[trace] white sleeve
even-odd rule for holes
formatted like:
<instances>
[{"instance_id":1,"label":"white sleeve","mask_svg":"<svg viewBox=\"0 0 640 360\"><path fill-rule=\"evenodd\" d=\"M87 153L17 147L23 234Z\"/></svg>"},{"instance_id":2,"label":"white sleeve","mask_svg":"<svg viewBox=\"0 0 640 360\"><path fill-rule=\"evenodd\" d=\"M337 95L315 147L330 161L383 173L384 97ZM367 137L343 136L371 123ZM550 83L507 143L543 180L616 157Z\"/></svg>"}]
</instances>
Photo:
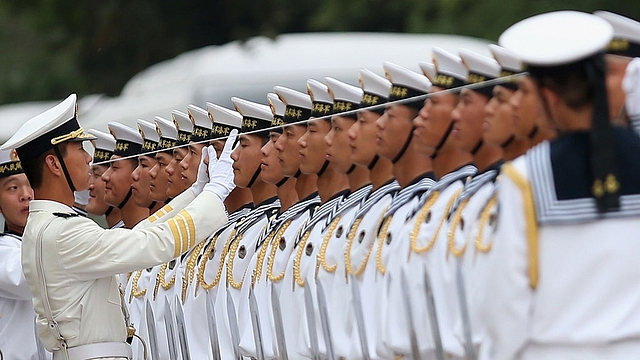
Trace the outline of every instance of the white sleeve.
<instances>
[{"instance_id":1,"label":"white sleeve","mask_svg":"<svg viewBox=\"0 0 640 360\"><path fill-rule=\"evenodd\" d=\"M143 229L156 223L165 221L174 216L180 211L185 208L188 204L192 202L195 198L192 191L183 191L183 192L171 200L171 202L167 204L152 214L146 219L137 224L133 229Z\"/></svg>"},{"instance_id":2,"label":"white sleeve","mask_svg":"<svg viewBox=\"0 0 640 360\"><path fill-rule=\"evenodd\" d=\"M21 248L10 243L16 240L10 238L0 237L0 298L20 300L31 300L32 296L29 287L23 274L21 262Z\"/></svg>"},{"instance_id":3,"label":"white sleeve","mask_svg":"<svg viewBox=\"0 0 640 360\"><path fill-rule=\"evenodd\" d=\"M55 245L60 263L71 275L79 279L88 280L150 267L167 262L192 248L227 222L227 218L223 203L215 194L203 193L174 216L164 221L157 221L142 229L102 229L91 221L77 217L66 219L59 227Z\"/></svg>"}]
</instances>

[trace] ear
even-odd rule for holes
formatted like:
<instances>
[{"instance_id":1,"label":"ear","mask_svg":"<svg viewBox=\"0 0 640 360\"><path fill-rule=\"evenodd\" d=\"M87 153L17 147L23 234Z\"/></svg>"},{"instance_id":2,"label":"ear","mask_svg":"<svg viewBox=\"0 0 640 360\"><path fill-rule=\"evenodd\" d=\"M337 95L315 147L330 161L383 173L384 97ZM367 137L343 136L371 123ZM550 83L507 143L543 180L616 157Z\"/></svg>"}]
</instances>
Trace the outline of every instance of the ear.
<instances>
[{"instance_id":1,"label":"ear","mask_svg":"<svg viewBox=\"0 0 640 360\"><path fill-rule=\"evenodd\" d=\"M555 92L550 89L546 87L542 87L541 90L543 101L546 102L547 106L551 109L555 108L558 104L560 98L559 97Z\"/></svg>"},{"instance_id":2,"label":"ear","mask_svg":"<svg viewBox=\"0 0 640 360\"><path fill-rule=\"evenodd\" d=\"M54 154L50 154L45 157L45 165L49 170L51 172L55 175L57 176L61 176L63 175L61 166L57 157L58 156L52 155Z\"/></svg>"}]
</instances>

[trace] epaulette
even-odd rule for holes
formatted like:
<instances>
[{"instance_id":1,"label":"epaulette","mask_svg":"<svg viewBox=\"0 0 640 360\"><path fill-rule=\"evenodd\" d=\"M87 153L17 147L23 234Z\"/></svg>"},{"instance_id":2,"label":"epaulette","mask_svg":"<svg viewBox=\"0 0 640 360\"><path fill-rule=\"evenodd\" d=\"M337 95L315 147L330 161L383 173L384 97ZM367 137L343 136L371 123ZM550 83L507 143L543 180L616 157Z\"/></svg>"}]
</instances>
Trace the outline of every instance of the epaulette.
<instances>
[{"instance_id":1,"label":"epaulette","mask_svg":"<svg viewBox=\"0 0 640 360\"><path fill-rule=\"evenodd\" d=\"M55 216L63 218L78 217L79 215L80 214L74 213L70 213L56 212L51 213Z\"/></svg>"}]
</instances>

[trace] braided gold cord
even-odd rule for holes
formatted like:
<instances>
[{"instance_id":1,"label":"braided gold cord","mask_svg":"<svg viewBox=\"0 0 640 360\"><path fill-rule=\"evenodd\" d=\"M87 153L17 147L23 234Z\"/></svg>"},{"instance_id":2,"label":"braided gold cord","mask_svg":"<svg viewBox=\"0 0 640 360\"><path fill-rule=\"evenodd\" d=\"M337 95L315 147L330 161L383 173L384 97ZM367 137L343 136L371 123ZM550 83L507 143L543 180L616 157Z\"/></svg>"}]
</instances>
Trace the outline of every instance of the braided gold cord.
<instances>
[{"instance_id":1,"label":"braided gold cord","mask_svg":"<svg viewBox=\"0 0 640 360\"><path fill-rule=\"evenodd\" d=\"M293 270L295 282L301 287L304 287L306 281L301 277L300 270L302 255L304 252L307 241L310 235L310 230L307 230L303 236L298 246L296 256L294 259Z\"/></svg>"},{"instance_id":2,"label":"braided gold cord","mask_svg":"<svg viewBox=\"0 0 640 360\"><path fill-rule=\"evenodd\" d=\"M220 263L214 280L211 284L207 284L204 278L204 274L205 270L209 257L215 246L218 240L218 236L214 237L210 245L204 253L198 274L198 282L201 287L206 290L209 290L214 287L218 284L221 278L224 262L228 249L230 242L234 237L237 230L233 229L224 246L221 255L220 259Z\"/></svg>"},{"instance_id":3,"label":"braided gold cord","mask_svg":"<svg viewBox=\"0 0 640 360\"><path fill-rule=\"evenodd\" d=\"M382 227L380 232L383 236L378 235L379 237L379 241L376 254L376 267L378 271L383 275L386 273L386 269L382 261L382 252L386 238L388 234L388 230L393 217L391 214L385 221Z\"/></svg>"},{"instance_id":4,"label":"braided gold cord","mask_svg":"<svg viewBox=\"0 0 640 360\"><path fill-rule=\"evenodd\" d=\"M417 253L422 253L428 251L432 248L435 243L438 234L446 216L443 216L443 219L440 223L432 239L423 247L418 247L417 240L420 228L426 216L430 211L432 206L439 197L440 193L435 191L416 216L416 220L410 236L410 244L411 250Z\"/></svg>"},{"instance_id":5,"label":"braided gold cord","mask_svg":"<svg viewBox=\"0 0 640 360\"><path fill-rule=\"evenodd\" d=\"M332 273L337 269L337 264L331 265L326 264L326 252L333 233L339 222L341 218L340 215L334 219L330 225L324 238L317 259L320 264L325 271Z\"/></svg>"},{"instance_id":6,"label":"braided gold cord","mask_svg":"<svg viewBox=\"0 0 640 360\"><path fill-rule=\"evenodd\" d=\"M244 278L244 274L239 282L234 281L233 273L234 259L238 249L239 244L242 239L244 234L240 234L235 241L233 241L229 250L229 256L227 260L227 270L226 274L227 280L227 284L231 286L236 289L240 289L242 285Z\"/></svg>"},{"instance_id":7,"label":"braided gold cord","mask_svg":"<svg viewBox=\"0 0 640 360\"><path fill-rule=\"evenodd\" d=\"M457 226L460 224L462 217L463 210L469 202L470 198L467 198L461 203L455 213L449 228L448 239L448 246L449 252L453 254L456 258L462 256L465 252L467 247L467 243L465 238L465 244L459 249L455 247L455 231L457 230Z\"/></svg>"},{"instance_id":8,"label":"braided gold cord","mask_svg":"<svg viewBox=\"0 0 640 360\"><path fill-rule=\"evenodd\" d=\"M182 282L182 302L184 305L186 298L186 294L188 286L192 281L194 277L195 267L198 257L204 246L207 241L202 241L194 248L187 261L185 274L183 275Z\"/></svg>"},{"instance_id":9,"label":"braided gold cord","mask_svg":"<svg viewBox=\"0 0 640 360\"><path fill-rule=\"evenodd\" d=\"M129 303L131 303L133 297L134 297L138 298L143 296L147 293L147 289L139 290L138 285L139 280L144 270L139 270L135 272L132 283L132 288L129 299Z\"/></svg>"},{"instance_id":10,"label":"braided gold cord","mask_svg":"<svg viewBox=\"0 0 640 360\"><path fill-rule=\"evenodd\" d=\"M159 281L159 285L165 290L169 290L175 283L176 279L176 274L174 273L171 278L169 282L166 282L166 271L168 267L168 263L166 263L162 265L160 270L158 274Z\"/></svg>"},{"instance_id":11,"label":"braided gold cord","mask_svg":"<svg viewBox=\"0 0 640 360\"><path fill-rule=\"evenodd\" d=\"M497 202L497 197L494 195L488 202L482 212L480 217L478 233L477 233L475 241L475 246L478 251L485 253L489 252L492 248L493 242L487 243L489 244L484 244L482 240L482 236L484 231L484 228L489 220L491 211Z\"/></svg>"},{"instance_id":12,"label":"braided gold cord","mask_svg":"<svg viewBox=\"0 0 640 360\"><path fill-rule=\"evenodd\" d=\"M253 287L257 281L261 278L262 272L262 268L267 251L270 243L273 239L275 234L275 229L267 237L261 246L259 253L258 253L255 267L253 270L251 278L251 286Z\"/></svg>"},{"instance_id":13,"label":"braided gold cord","mask_svg":"<svg viewBox=\"0 0 640 360\"><path fill-rule=\"evenodd\" d=\"M291 225L292 220L288 220L287 222L280 227L276 236L272 241L271 248L267 263L267 278L273 282L278 282L282 280L285 275L286 270L277 275L273 275L273 269L278 248L279 248L279 243L288 227Z\"/></svg>"}]
</instances>

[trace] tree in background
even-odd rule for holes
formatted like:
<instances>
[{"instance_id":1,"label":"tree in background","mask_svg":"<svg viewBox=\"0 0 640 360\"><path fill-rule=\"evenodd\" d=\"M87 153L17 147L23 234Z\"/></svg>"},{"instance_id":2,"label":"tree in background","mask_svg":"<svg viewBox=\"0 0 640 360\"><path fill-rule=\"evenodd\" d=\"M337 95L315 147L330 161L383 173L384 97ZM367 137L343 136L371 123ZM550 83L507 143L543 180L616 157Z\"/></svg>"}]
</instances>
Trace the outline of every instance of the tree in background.
<instances>
[{"instance_id":1,"label":"tree in background","mask_svg":"<svg viewBox=\"0 0 640 360\"><path fill-rule=\"evenodd\" d=\"M566 0L561 3L551 0L348 0L326 0L322 1L300 0L186 0L180 1L158 0L112 0L90 1L50 0L1 0L0 5L0 68L0 104L25 101L62 98L72 91L82 94L103 93L116 97L129 77L153 64L192 49L263 35L272 37L282 33L320 31L374 31L420 33L443 33L474 36L496 41L503 30L522 18L550 10L573 9L591 12L600 9L613 11L640 20L640 2L633 0L606 1L602 0Z\"/></svg>"}]
</instances>

